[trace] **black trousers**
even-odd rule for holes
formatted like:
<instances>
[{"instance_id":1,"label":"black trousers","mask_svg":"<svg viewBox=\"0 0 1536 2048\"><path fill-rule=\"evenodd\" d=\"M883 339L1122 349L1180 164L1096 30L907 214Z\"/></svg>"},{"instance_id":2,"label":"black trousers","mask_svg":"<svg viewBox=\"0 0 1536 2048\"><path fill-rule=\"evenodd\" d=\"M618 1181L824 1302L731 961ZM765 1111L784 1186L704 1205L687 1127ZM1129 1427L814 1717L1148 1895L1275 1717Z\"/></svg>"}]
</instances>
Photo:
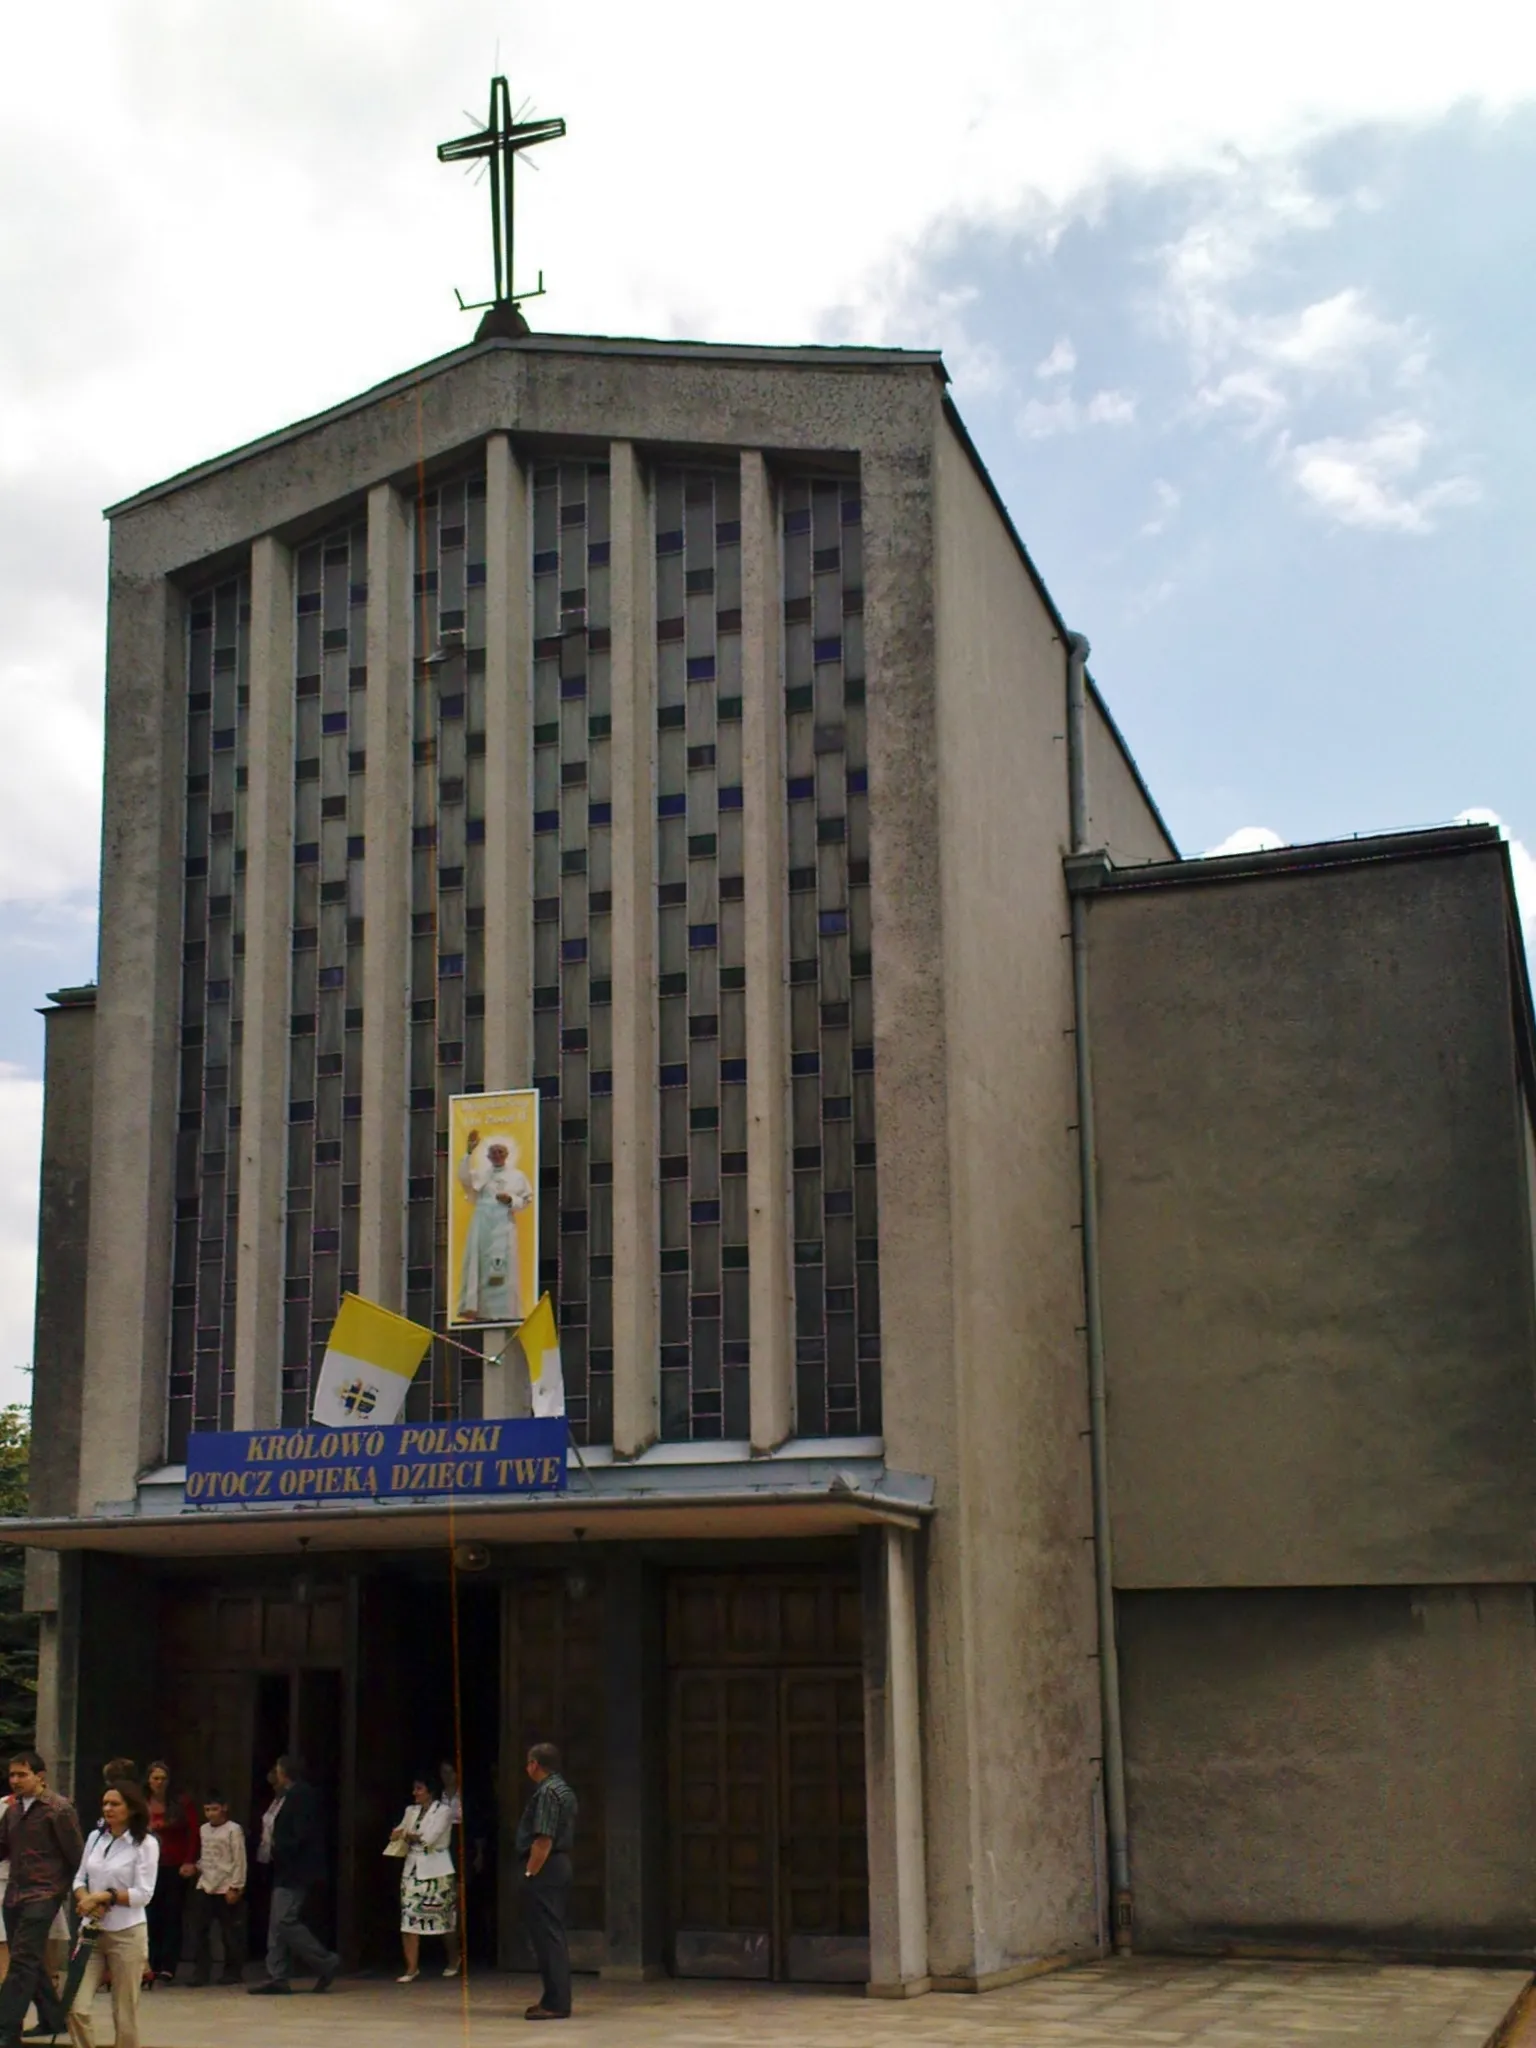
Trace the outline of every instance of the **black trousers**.
<instances>
[{"instance_id":1,"label":"black trousers","mask_svg":"<svg viewBox=\"0 0 1536 2048\"><path fill-rule=\"evenodd\" d=\"M149 1964L156 1976L168 1973L174 1976L182 1959L187 1888L188 1880L183 1878L177 1865L162 1862L158 1868L155 1889L147 1907Z\"/></svg>"},{"instance_id":2,"label":"black trousers","mask_svg":"<svg viewBox=\"0 0 1536 2048\"><path fill-rule=\"evenodd\" d=\"M4 1908L4 1920L9 1950L9 1968L0 1992L0 2048L8 2048L19 2040L29 2004L36 2004L39 2023L61 2035L68 2035L67 2019L46 1972L45 1955L49 1931L63 1899L62 1894L49 1900Z\"/></svg>"},{"instance_id":3,"label":"black trousers","mask_svg":"<svg viewBox=\"0 0 1536 2048\"><path fill-rule=\"evenodd\" d=\"M233 1904L221 1893L210 1893L194 1889L190 1896L189 1917L193 1940L194 1981L207 1982L211 1974L211 1930L215 1923L221 1930L223 1950L223 1978L226 1983L240 1981L247 1958L247 1906L244 1898Z\"/></svg>"},{"instance_id":4,"label":"black trousers","mask_svg":"<svg viewBox=\"0 0 1536 2048\"><path fill-rule=\"evenodd\" d=\"M552 1852L536 1877L522 1880L522 1911L542 1981L541 2006L552 2012L567 2014L571 2009L571 1974L565 1927L572 1879L570 1856Z\"/></svg>"}]
</instances>

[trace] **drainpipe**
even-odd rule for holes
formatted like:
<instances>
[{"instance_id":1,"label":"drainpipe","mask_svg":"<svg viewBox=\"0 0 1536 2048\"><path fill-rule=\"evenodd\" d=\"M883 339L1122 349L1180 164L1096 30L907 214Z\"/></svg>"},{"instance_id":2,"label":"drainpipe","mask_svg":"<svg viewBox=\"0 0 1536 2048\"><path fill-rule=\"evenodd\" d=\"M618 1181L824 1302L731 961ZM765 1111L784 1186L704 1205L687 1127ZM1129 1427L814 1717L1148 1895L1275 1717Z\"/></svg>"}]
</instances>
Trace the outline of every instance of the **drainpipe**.
<instances>
[{"instance_id":1,"label":"drainpipe","mask_svg":"<svg viewBox=\"0 0 1536 2048\"><path fill-rule=\"evenodd\" d=\"M1089 1427L1105 1800L1112 1901L1112 1941L1117 1953L1131 1951L1132 1912L1121 1700L1115 1616L1108 1474L1106 1383L1099 1257L1097 1165L1088 1000L1086 898L1074 888L1070 896L1085 1315L1089 1386ZM1088 853L1088 801L1086 755L1086 666L1090 649L1084 635L1068 634L1067 719L1070 839L1072 855Z\"/></svg>"}]
</instances>

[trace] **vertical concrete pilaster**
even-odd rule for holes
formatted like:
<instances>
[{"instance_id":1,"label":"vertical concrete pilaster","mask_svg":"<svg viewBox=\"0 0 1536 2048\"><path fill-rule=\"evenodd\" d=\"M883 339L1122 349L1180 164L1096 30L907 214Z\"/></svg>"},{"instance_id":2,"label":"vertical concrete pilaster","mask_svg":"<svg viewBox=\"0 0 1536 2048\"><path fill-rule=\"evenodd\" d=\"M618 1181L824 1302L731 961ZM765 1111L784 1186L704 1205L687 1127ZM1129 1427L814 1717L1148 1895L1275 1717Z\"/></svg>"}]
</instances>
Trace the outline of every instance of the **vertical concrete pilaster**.
<instances>
[{"instance_id":1,"label":"vertical concrete pilaster","mask_svg":"<svg viewBox=\"0 0 1536 2048\"><path fill-rule=\"evenodd\" d=\"M247 844L241 1081L240 1165L234 1372L234 1428L249 1429L271 1425L279 1417L282 1277L286 1170L286 1117L290 998L290 937L293 879L292 827L294 586L292 554L269 535L253 545L250 576Z\"/></svg>"},{"instance_id":2,"label":"vertical concrete pilaster","mask_svg":"<svg viewBox=\"0 0 1536 2048\"><path fill-rule=\"evenodd\" d=\"M485 1086L491 1090L526 1087L532 1071L531 618L529 509L524 473L508 435L496 433L486 443L486 531L487 535L486 690ZM520 1349L508 1345L501 1362L485 1364L482 1411L487 1418L528 1412L527 1367ZM509 1333L495 1333L494 1352Z\"/></svg>"},{"instance_id":3,"label":"vertical concrete pilaster","mask_svg":"<svg viewBox=\"0 0 1536 2048\"><path fill-rule=\"evenodd\" d=\"M68 1746L65 1740L60 1709L60 1621L57 1611L44 1611L38 1617L35 1711L33 1742L53 1771L55 1789L63 1789L58 1773L60 1761Z\"/></svg>"},{"instance_id":4,"label":"vertical concrete pilaster","mask_svg":"<svg viewBox=\"0 0 1536 2048\"><path fill-rule=\"evenodd\" d=\"M134 1499L139 1472L163 1456L178 1087L184 753L186 712L184 599L160 572L125 566L114 556L110 598L98 1004L94 1051L88 1288L81 1402L80 1511Z\"/></svg>"},{"instance_id":5,"label":"vertical concrete pilaster","mask_svg":"<svg viewBox=\"0 0 1536 2048\"><path fill-rule=\"evenodd\" d=\"M613 1219L614 1453L635 1456L657 1436L659 1403L655 927L654 872L655 827L654 600L652 546L644 480L633 445L618 442L610 449L611 498L613 994Z\"/></svg>"},{"instance_id":6,"label":"vertical concrete pilaster","mask_svg":"<svg viewBox=\"0 0 1536 2048\"><path fill-rule=\"evenodd\" d=\"M751 1440L754 1451L769 1452L790 1436L794 1427L787 1025L784 738L780 645L782 610L778 531L771 480L762 454L747 450L741 457L744 883L749 913L746 929L746 976Z\"/></svg>"},{"instance_id":7,"label":"vertical concrete pilaster","mask_svg":"<svg viewBox=\"0 0 1536 2048\"><path fill-rule=\"evenodd\" d=\"M412 620L410 516L408 506L391 485L374 486L368 499L367 754L364 806L365 858L364 899L363 1076L359 1285L361 1294L399 1311L404 1305L404 1227L407 1101L407 997L410 900Z\"/></svg>"},{"instance_id":8,"label":"vertical concrete pilaster","mask_svg":"<svg viewBox=\"0 0 1536 2048\"><path fill-rule=\"evenodd\" d=\"M866 1772L870 1924L870 1995L890 1997L913 1996L929 1990L926 1868L914 1531L888 1525L864 1532L862 1541Z\"/></svg>"},{"instance_id":9,"label":"vertical concrete pilaster","mask_svg":"<svg viewBox=\"0 0 1536 2048\"><path fill-rule=\"evenodd\" d=\"M531 1071L531 672L531 568L528 501L524 473L508 436L498 433L487 442L486 774L485 1047L486 1087L491 1090L526 1087Z\"/></svg>"}]
</instances>

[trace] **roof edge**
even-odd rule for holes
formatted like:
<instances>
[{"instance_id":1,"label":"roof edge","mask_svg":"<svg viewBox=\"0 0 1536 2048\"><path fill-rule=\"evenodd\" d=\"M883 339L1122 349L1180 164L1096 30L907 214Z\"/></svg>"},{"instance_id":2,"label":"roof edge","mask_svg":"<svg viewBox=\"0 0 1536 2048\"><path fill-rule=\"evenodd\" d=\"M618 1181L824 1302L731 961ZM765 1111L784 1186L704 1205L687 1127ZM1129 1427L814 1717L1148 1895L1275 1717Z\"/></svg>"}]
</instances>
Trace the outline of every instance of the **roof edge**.
<instances>
[{"instance_id":1,"label":"roof edge","mask_svg":"<svg viewBox=\"0 0 1536 2048\"><path fill-rule=\"evenodd\" d=\"M558 354L758 363L849 372L874 368L928 369L948 381L940 352L826 344L762 345L617 337L535 334L520 338L494 337L469 343L395 375L329 407L193 465L106 507L102 515L109 521L193 485L207 477L304 436L438 376L479 355L504 350L526 354Z\"/></svg>"},{"instance_id":2,"label":"roof edge","mask_svg":"<svg viewBox=\"0 0 1536 2048\"><path fill-rule=\"evenodd\" d=\"M1502 845L1499 828L1487 825L1462 825L1354 836L1347 839L1301 843L1273 849L1219 856L1202 856L1121 868L1099 855L1080 857L1069 873L1078 893L1110 894L1169 887L1195 886L1274 875L1444 856Z\"/></svg>"}]
</instances>

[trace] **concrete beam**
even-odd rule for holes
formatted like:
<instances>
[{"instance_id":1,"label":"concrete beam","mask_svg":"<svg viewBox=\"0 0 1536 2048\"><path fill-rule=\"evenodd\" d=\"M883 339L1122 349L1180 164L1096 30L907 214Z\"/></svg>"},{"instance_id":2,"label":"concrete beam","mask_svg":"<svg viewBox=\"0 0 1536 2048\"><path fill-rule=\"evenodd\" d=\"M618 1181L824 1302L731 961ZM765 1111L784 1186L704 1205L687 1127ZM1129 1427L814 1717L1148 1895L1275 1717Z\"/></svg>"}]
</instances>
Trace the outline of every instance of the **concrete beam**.
<instances>
[{"instance_id":1,"label":"concrete beam","mask_svg":"<svg viewBox=\"0 0 1536 2048\"><path fill-rule=\"evenodd\" d=\"M655 640L652 545L645 483L634 446L618 441L611 448L611 642L613 798L612 817L614 1268L613 1295L615 1455L632 1458L656 1439L659 1425L656 982L655 949Z\"/></svg>"},{"instance_id":2,"label":"concrete beam","mask_svg":"<svg viewBox=\"0 0 1536 2048\"><path fill-rule=\"evenodd\" d=\"M243 1430L267 1426L279 1420L284 1222L293 863L294 570L290 550L265 535L252 546L249 657L247 848L241 1098L239 1203L236 1283L233 1427Z\"/></svg>"},{"instance_id":3,"label":"concrete beam","mask_svg":"<svg viewBox=\"0 0 1536 2048\"><path fill-rule=\"evenodd\" d=\"M746 927L746 981L751 1439L754 1451L770 1452L789 1437L794 1428L787 983L787 924L783 702L780 648L782 605L778 524L771 481L762 454L747 450L741 457L744 883L749 914Z\"/></svg>"},{"instance_id":4,"label":"concrete beam","mask_svg":"<svg viewBox=\"0 0 1536 2048\"><path fill-rule=\"evenodd\" d=\"M363 1295L397 1311L404 1308L404 1230L407 1105L407 1007L412 767L412 562L410 516L405 500L388 483L374 486L368 497L367 750L364 808L366 846L364 884L363 1059L359 1289Z\"/></svg>"},{"instance_id":5,"label":"concrete beam","mask_svg":"<svg viewBox=\"0 0 1536 2048\"><path fill-rule=\"evenodd\" d=\"M485 1084L489 1090L527 1087L532 1070L531 564L529 506L525 474L507 434L493 434L486 443L487 648L486 693ZM530 1408L527 1368L520 1347L508 1345L499 1364L490 1361L510 1332L495 1332L488 1341L482 1396L485 1417L527 1414Z\"/></svg>"}]
</instances>

